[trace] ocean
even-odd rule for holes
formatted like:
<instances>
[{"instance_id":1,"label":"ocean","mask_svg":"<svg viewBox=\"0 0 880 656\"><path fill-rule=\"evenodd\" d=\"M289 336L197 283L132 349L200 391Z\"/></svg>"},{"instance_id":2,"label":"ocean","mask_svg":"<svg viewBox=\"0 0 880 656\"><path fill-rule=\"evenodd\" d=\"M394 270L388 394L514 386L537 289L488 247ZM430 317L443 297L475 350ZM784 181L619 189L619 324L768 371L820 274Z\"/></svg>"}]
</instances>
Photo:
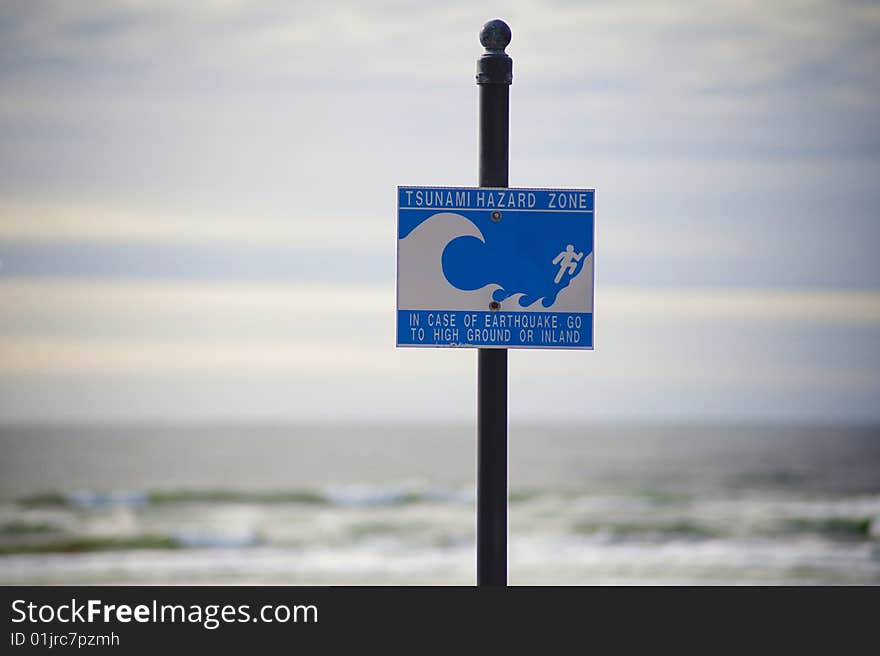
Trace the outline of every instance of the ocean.
<instances>
[{"instance_id":1,"label":"ocean","mask_svg":"<svg viewBox=\"0 0 880 656\"><path fill-rule=\"evenodd\" d=\"M0 584L473 584L475 580L475 436L471 426L318 424L293 426L7 427L0 429ZM587 425L581 427L513 424L510 429L510 583L522 584L880 584L880 426Z\"/></svg>"}]
</instances>

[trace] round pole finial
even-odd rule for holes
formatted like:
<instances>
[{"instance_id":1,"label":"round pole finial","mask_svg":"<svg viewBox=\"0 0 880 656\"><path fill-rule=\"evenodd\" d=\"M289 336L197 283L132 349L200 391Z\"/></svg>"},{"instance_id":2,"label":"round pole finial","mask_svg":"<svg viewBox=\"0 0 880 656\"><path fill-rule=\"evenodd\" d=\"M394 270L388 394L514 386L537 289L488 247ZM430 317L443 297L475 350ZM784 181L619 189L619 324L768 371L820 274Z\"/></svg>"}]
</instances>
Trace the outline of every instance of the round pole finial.
<instances>
[{"instance_id":1,"label":"round pole finial","mask_svg":"<svg viewBox=\"0 0 880 656\"><path fill-rule=\"evenodd\" d=\"M484 24L480 32L480 40L486 51L478 58L476 79L477 85L511 85L513 60L503 51L511 41L511 29L503 20L493 19Z\"/></svg>"},{"instance_id":2,"label":"round pole finial","mask_svg":"<svg viewBox=\"0 0 880 656\"><path fill-rule=\"evenodd\" d=\"M485 23L480 32L480 41L486 50L493 51L503 51L510 43L512 34L509 26L502 19L494 19Z\"/></svg>"}]
</instances>

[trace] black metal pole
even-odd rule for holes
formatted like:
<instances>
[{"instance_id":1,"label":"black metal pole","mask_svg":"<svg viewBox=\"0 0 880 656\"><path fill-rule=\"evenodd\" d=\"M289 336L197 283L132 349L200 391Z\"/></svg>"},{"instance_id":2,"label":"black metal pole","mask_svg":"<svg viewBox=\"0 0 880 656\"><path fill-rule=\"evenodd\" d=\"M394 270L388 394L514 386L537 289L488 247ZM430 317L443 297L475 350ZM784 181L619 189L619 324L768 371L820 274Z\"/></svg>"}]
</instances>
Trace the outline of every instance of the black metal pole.
<instances>
[{"instance_id":1,"label":"black metal pole","mask_svg":"<svg viewBox=\"0 0 880 656\"><path fill-rule=\"evenodd\" d=\"M478 349L477 413L478 433L477 476L477 585L507 585L508 481L507 395L507 349ZM512 60L504 51L511 39L511 29L502 21L497 19L485 23L480 34L480 41L487 51L478 59L476 80L480 91L479 187L507 187L509 152L509 87L512 82Z\"/></svg>"}]
</instances>

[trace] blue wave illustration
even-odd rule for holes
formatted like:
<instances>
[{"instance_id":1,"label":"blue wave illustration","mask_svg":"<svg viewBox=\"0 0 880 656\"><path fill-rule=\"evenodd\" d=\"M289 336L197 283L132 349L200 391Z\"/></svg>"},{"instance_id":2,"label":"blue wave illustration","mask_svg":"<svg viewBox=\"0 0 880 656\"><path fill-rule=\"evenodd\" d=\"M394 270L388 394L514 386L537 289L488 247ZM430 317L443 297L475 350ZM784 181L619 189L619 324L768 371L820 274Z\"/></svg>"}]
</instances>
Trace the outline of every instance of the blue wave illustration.
<instances>
[{"instance_id":1,"label":"blue wave illustration","mask_svg":"<svg viewBox=\"0 0 880 656\"><path fill-rule=\"evenodd\" d=\"M489 284L497 284L500 288L493 293L494 300L500 302L517 294L522 294L518 304L526 307L540 300L543 307L548 308L554 304L558 295L581 271L592 249L592 234L585 230L583 224L564 215L538 212L526 215L521 213L496 223L486 218L487 212L469 216L485 237L485 243L471 236L459 237L449 242L442 254L442 271L449 283L459 289L469 291L479 289Z\"/></svg>"}]
</instances>

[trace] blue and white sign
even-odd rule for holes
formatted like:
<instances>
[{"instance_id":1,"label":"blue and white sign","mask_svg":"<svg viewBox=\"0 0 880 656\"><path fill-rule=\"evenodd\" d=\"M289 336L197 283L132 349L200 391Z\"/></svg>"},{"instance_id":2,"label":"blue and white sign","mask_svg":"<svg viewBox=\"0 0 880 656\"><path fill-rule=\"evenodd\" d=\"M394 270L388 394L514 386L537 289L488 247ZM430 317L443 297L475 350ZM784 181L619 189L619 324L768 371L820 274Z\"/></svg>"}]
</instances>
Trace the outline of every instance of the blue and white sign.
<instances>
[{"instance_id":1,"label":"blue and white sign","mask_svg":"<svg viewBox=\"0 0 880 656\"><path fill-rule=\"evenodd\" d=\"M563 189L398 187L397 330L397 345L409 347L463 347L593 349L594 219L594 189Z\"/></svg>"}]
</instances>

